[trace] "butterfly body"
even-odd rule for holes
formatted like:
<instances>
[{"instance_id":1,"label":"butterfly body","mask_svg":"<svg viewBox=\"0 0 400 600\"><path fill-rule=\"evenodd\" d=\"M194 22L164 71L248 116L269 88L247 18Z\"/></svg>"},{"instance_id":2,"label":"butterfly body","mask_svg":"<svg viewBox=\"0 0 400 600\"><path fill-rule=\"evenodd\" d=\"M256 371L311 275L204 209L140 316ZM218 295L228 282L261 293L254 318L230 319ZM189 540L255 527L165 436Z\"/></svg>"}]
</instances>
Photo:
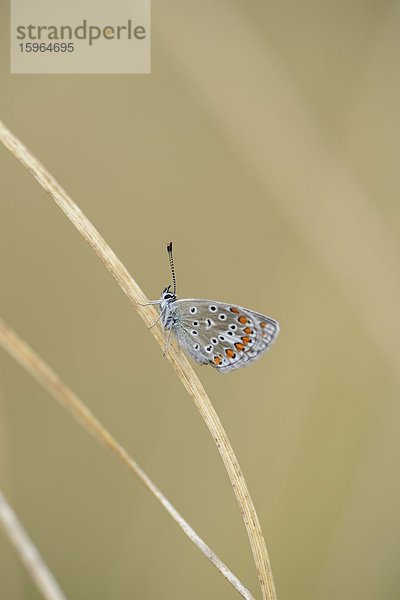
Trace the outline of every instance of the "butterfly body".
<instances>
[{"instance_id":1,"label":"butterfly body","mask_svg":"<svg viewBox=\"0 0 400 600\"><path fill-rule=\"evenodd\" d=\"M238 305L224 303L206 299L178 299L169 286L163 290L159 304L161 321L165 329L174 334L178 342L186 352L200 364L209 364L221 373L226 373L250 364L262 356L276 340L279 332L279 326L278 322L269 317Z\"/></svg>"}]
</instances>

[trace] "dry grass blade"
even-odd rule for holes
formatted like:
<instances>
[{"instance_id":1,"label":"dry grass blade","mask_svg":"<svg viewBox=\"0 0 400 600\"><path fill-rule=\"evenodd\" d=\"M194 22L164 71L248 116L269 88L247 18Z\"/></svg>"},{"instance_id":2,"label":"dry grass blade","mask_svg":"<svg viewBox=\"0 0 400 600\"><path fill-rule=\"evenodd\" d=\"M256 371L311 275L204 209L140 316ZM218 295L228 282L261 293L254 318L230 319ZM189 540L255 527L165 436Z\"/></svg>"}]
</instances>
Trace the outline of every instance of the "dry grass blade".
<instances>
[{"instance_id":1,"label":"dry grass blade","mask_svg":"<svg viewBox=\"0 0 400 600\"><path fill-rule=\"evenodd\" d=\"M37 549L32 542L19 521L15 513L1 491L0 492L0 521L10 540L16 549L21 559L42 595L47 600L66 600L66 597L60 588L57 582L43 561Z\"/></svg>"},{"instance_id":2,"label":"dry grass blade","mask_svg":"<svg viewBox=\"0 0 400 600\"><path fill-rule=\"evenodd\" d=\"M179 525L189 538L232 585L246 600L255 600L249 591L190 526L136 462L130 456L127 452L106 429L84 404L65 384L43 360L0 319L0 345L46 389L63 407L67 409L78 422L92 435L117 455L120 459L142 482L149 491L157 498L173 519Z\"/></svg>"},{"instance_id":3,"label":"dry grass blade","mask_svg":"<svg viewBox=\"0 0 400 600\"><path fill-rule=\"evenodd\" d=\"M175 343L171 342L168 354L169 359L204 420L217 446L225 466L238 502L248 535L264 600L276 600L276 594L270 562L258 517L238 461L224 429L214 408L197 376L183 353ZM147 299L140 288L123 265L92 224L53 177L48 172L45 168L19 140L0 122L0 139L15 157L22 163L62 210L75 226L116 280L147 325L151 325L157 316L153 307L141 307L137 303L146 303ZM150 329L160 346L164 347L164 336L159 326Z\"/></svg>"}]
</instances>

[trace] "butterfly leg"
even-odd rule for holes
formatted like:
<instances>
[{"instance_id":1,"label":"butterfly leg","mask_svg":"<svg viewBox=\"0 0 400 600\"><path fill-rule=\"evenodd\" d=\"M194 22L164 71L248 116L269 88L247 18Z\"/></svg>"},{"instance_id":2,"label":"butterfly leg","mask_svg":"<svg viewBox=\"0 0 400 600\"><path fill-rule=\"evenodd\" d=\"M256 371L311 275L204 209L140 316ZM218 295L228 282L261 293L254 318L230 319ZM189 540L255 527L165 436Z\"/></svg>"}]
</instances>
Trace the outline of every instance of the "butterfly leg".
<instances>
[{"instance_id":1,"label":"butterfly leg","mask_svg":"<svg viewBox=\"0 0 400 600\"><path fill-rule=\"evenodd\" d=\"M168 334L165 347L163 352L163 356L165 356L167 353L169 345L171 333L172 329L171 328L168 332Z\"/></svg>"},{"instance_id":2,"label":"butterfly leg","mask_svg":"<svg viewBox=\"0 0 400 600\"><path fill-rule=\"evenodd\" d=\"M137 305L142 307L152 305L160 305L161 302L158 300L154 300L156 301L151 301L145 304L137 303ZM147 328L151 329L157 324L160 319L162 315L160 313L160 315L154 323L150 326Z\"/></svg>"},{"instance_id":3,"label":"butterfly leg","mask_svg":"<svg viewBox=\"0 0 400 600\"><path fill-rule=\"evenodd\" d=\"M148 327L148 329L152 329L159 321L161 318L162 314L160 314L154 323Z\"/></svg>"},{"instance_id":4,"label":"butterfly leg","mask_svg":"<svg viewBox=\"0 0 400 600\"><path fill-rule=\"evenodd\" d=\"M161 304L161 301L159 300L155 300L147 303L141 304L143 303L137 303L138 306L142 306L157 305Z\"/></svg>"}]
</instances>

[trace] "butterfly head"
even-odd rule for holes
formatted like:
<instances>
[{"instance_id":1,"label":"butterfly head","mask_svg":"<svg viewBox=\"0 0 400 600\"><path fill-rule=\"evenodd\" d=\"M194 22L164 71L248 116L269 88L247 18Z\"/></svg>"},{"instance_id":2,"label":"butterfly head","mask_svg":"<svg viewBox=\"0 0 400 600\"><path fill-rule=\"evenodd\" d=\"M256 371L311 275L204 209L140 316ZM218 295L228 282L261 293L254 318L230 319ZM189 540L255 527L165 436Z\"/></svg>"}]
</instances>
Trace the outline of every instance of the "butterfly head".
<instances>
[{"instance_id":1,"label":"butterfly head","mask_svg":"<svg viewBox=\"0 0 400 600\"><path fill-rule=\"evenodd\" d=\"M169 285L162 291L161 298L161 302L170 303L175 301L177 297L176 294L171 291L171 285Z\"/></svg>"}]
</instances>

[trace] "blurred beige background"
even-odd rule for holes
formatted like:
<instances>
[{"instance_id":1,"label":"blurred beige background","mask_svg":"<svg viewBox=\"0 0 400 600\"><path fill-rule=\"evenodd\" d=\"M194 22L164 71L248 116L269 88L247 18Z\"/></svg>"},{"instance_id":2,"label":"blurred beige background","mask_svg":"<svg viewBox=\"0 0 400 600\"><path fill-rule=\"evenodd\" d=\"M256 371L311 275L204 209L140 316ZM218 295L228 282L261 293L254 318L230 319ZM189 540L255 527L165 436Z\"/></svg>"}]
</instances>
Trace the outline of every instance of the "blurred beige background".
<instances>
[{"instance_id":1,"label":"blurred beige background","mask_svg":"<svg viewBox=\"0 0 400 600\"><path fill-rule=\"evenodd\" d=\"M282 325L278 343L265 358L251 367L224 377L207 368L196 368L230 436L250 487L265 532L280 600L394 600L400 597L399 362L399 315L400 3L389 1L172 1L152 1L152 75L144 76L9 76L8 5L1 4L0 117L49 169L97 227L151 299L170 281L164 243L174 240L179 295L224 300L248 306L276 317ZM194 527L259 598L256 574L239 512L217 452L206 429L162 353L111 277L67 220L17 161L0 147L0 315L58 372L127 448ZM0 487L4 490L69 598L224 599L239 597L179 531L156 502L113 456L93 441L10 357L0 352ZM38 594L0 529L0 598L36 600Z\"/></svg>"}]
</instances>

